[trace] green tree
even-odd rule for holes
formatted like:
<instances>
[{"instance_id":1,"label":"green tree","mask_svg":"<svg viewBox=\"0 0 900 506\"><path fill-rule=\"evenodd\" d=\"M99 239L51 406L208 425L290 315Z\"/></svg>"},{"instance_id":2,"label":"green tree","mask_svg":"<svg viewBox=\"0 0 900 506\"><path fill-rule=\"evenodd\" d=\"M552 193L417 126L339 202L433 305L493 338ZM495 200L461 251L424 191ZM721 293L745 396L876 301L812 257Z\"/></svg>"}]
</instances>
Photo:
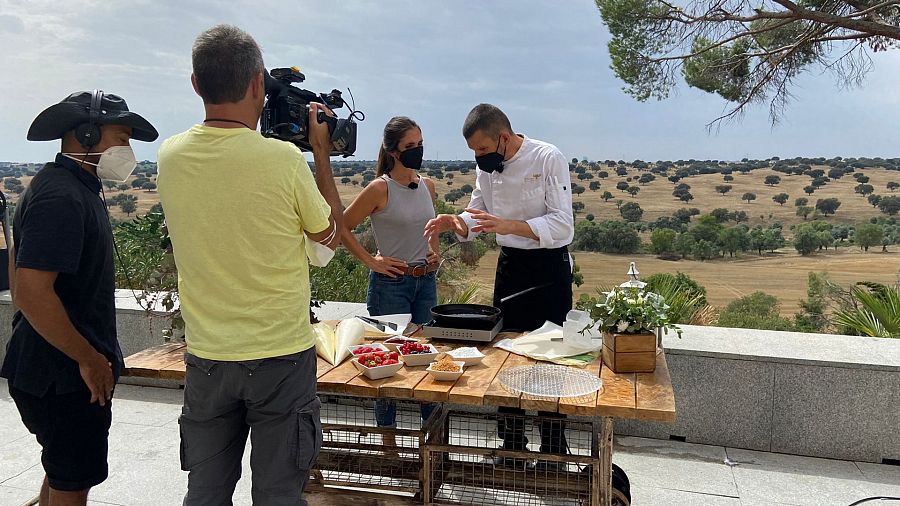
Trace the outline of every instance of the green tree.
<instances>
[{"instance_id":1,"label":"green tree","mask_svg":"<svg viewBox=\"0 0 900 506\"><path fill-rule=\"evenodd\" d=\"M643 211L639 204L635 202L629 202L622 205L619 209L622 218L629 222L636 222L640 221L643 215Z\"/></svg>"},{"instance_id":2,"label":"green tree","mask_svg":"<svg viewBox=\"0 0 900 506\"><path fill-rule=\"evenodd\" d=\"M810 185L803 187L803 191L809 195L813 195L811 194L814 193L817 187Z\"/></svg>"},{"instance_id":3,"label":"green tree","mask_svg":"<svg viewBox=\"0 0 900 506\"><path fill-rule=\"evenodd\" d=\"M861 183L854 187L854 191L864 196L866 196L874 192L874 188L871 184L867 184Z\"/></svg>"},{"instance_id":4,"label":"green tree","mask_svg":"<svg viewBox=\"0 0 900 506\"><path fill-rule=\"evenodd\" d=\"M871 68L856 62L867 61L869 50L884 51L896 48L900 35L900 21L893 2L875 3L767 2L759 1L725 4L713 0L676 4L661 0L596 0L601 16L612 37L608 45L612 70L625 84L625 92L641 101L667 98L681 77L688 85L719 96L734 106L716 120L734 118L749 104L768 103L772 122L777 120L791 96L791 86L802 73L827 69L835 71L841 83L859 82Z\"/></svg>"},{"instance_id":5,"label":"green tree","mask_svg":"<svg viewBox=\"0 0 900 506\"><path fill-rule=\"evenodd\" d=\"M805 221L811 212L812 213L814 209L812 207L808 206L801 206L796 208L796 215L798 216L802 216Z\"/></svg>"},{"instance_id":6,"label":"green tree","mask_svg":"<svg viewBox=\"0 0 900 506\"><path fill-rule=\"evenodd\" d=\"M589 184L589 188L591 191L595 191L599 190L601 186L600 182L596 181L591 181Z\"/></svg>"},{"instance_id":7,"label":"green tree","mask_svg":"<svg viewBox=\"0 0 900 506\"><path fill-rule=\"evenodd\" d=\"M886 188L890 191L893 192L898 188L900 188L900 183L898 183L894 181L891 181L886 184Z\"/></svg>"},{"instance_id":8,"label":"green tree","mask_svg":"<svg viewBox=\"0 0 900 506\"><path fill-rule=\"evenodd\" d=\"M821 244L821 237L815 228L808 224L804 224L796 227L794 234L794 247L800 254L806 256L812 254L820 248Z\"/></svg>"},{"instance_id":9,"label":"green tree","mask_svg":"<svg viewBox=\"0 0 900 506\"><path fill-rule=\"evenodd\" d=\"M742 199L742 200L746 200L749 203L757 198L756 194L751 192L747 192L743 194Z\"/></svg>"},{"instance_id":10,"label":"green tree","mask_svg":"<svg viewBox=\"0 0 900 506\"><path fill-rule=\"evenodd\" d=\"M573 202L572 207L573 209L573 213L577 214L578 213L584 210L585 206L586 205L582 202Z\"/></svg>"},{"instance_id":11,"label":"green tree","mask_svg":"<svg viewBox=\"0 0 900 506\"><path fill-rule=\"evenodd\" d=\"M129 187L128 185L124 183L121 183L116 186L116 188L120 191L124 191L129 189Z\"/></svg>"},{"instance_id":12,"label":"green tree","mask_svg":"<svg viewBox=\"0 0 900 506\"><path fill-rule=\"evenodd\" d=\"M716 185L715 188L716 192L720 193L723 197L724 196L731 191L732 187L731 185Z\"/></svg>"},{"instance_id":13,"label":"green tree","mask_svg":"<svg viewBox=\"0 0 900 506\"><path fill-rule=\"evenodd\" d=\"M696 241L692 252L695 258L699 260L708 260L717 257L720 249L715 243L701 239Z\"/></svg>"},{"instance_id":14,"label":"green tree","mask_svg":"<svg viewBox=\"0 0 900 506\"><path fill-rule=\"evenodd\" d=\"M675 241L674 246L675 251L680 254L683 259L692 254L696 242L693 235L689 232L685 232L678 235Z\"/></svg>"},{"instance_id":15,"label":"green tree","mask_svg":"<svg viewBox=\"0 0 900 506\"><path fill-rule=\"evenodd\" d=\"M872 206L877 208L880 201L882 197L878 195L874 194L870 194L872 195L868 195L867 200Z\"/></svg>"},{"instance_id":16,"label":"green tree","mask_svg":"<svg viewBox=\"0 0 900 506\"><path fill-rule=\"evenodd\" d=\"M144 183L141 188L149 192L157 189L157 184L151 181L147 181L149 182Z\"/></svg>"},{"instance_id":17,"label":"green tree","mask_svg":"<svg viewBox=\"0 0 900 506\"><path fill-rule=\"evenodd\" d=\"M722 208L715 208L710 212L710 216L713 216L716 220L717 223L723 223L728 222L730 213L729 213L728 209Z\"/></svg>"},{"instance_id":18,"label":"green tree","mask_svg":"<svg viewBox=\"0 0 900 506\"><path fill-rule=\"evenodd\" d=\"M653 253L658 254L668 253L674 251L674 247L676 236L676 231L669 229L660 228L653 231L651 235L651 244L650 248Z\"/></svg>"},{"instance_id":19,"label":"green tree","mask_svg":"<svg viewBox=\"0 0 900 506\"><path fill-rule=\"evenodd\" d=\"M722 230L720 233L719 241L724 251L729 253L729 257L734 257L735 253L744 251L749 247L750 241L747 229L743 226L736 226Z\"/></svg>"},{"instance_id":20,"label":"green tree","mask_svg":"<svg viewBox=\"0 0 900 506\"><path fill-rule=\"evenodd\" d=\"M780 193L773 196L773 200L777 203L782 206L788 201L790 197L787 193Z\"/></svg>"},{"instance_id":21,"label":"green tree","mask_svg":"<svg viewBox=\"0 0 900 506\"><path fill-rule=\"evenodd\" d=\"M776 297L757 291L747 296L737 299L728 304L721 312L717 323L720 327L743 328L786 331L795 330L791 321L780 316L780 303Z\"/></svg>"},{"instance_id":22,"label":"green tree","mask_svg":"<svg viewBox=\"0 0 900 506\"><path fill-rule=\"evenodd\" d=\"M802 197L796 199L794 203L795 207L806 206L807 206L809 202L808 198Z\"/></svg>"},{"instance_id":23,"label":"green tree","mask_svg":"<svg viewBox=\"0 0 900 506\"><path fill-rule=\"evenodd\" d=\"M773 186L777 185L781 182L781 178L779 176L775 175L770 175L765 177L764 182L765 185Z\"/></svg>"},{"instance_id":24,"label":"green tree","mask_svg":"<svg viewBox=\"0 0 900 506\"><path fill-rule=\"evenodd\" d=\"M640 192L640 188L637 186L629 186L626 191L633 197L634 197Z\"/></svg>"},{"instance_id":25,"label":"green tree","mask_svg":"<svg viewBox=\"0 0 900 506\"><path fill-rule=\"evenodd\" d=\"M619 221L605 221L602 228L603 233L604 247L603 251L610 253L623 254L629 254L637 252L641 246L641 240L636 230L626 223Z\"/></svg>"},{"instance_id":26,"label":"green tree","mask_svg":"<svg viewBox=\"0 0 900 506\"><path fill-rule=\"evenodd\" d=\"M865 251L868 251L869 247L874 246L881 245L884 235L884 228L880 225L868 223L866 224L857 225L854 237L856 244Z\"/></svg>"},{"instance_id":27,"label":"green tree","mask_svg":"<svg viewBox=\"0 0 900 506\"><path fill-rule=\"evenodd\" d=\"M896 196L889 196L881 198L878 204L880 211L891 216L893 216L900 212L900 197Z\"/></svg>"},{"instance_id":28,"label":"green tree","mask_svg":"<svg viewBox=\"0 0 900 506\"><path fill-rule=\"evenodd\" d=\"M129 216L137 210L137 205L135 200L125 200L121 202L120 201L119 206L122 212L126 213L127 216Z\"/></svg>"},{"instance_id":29,"label":"green tree","mask_svg":"<svg viewBox=\"0 0 900 506\"><path fill-rule=\"evenodd\" d=\"M824 215L827 216L835 213L842 203L836 198L827 198L825 199L819 199L817 200L815 208Z\"/></svg>"},{"instance_id":30,"label":"green tree","mask_svg":"<svg viewBox=\"0 0 900 506\"><path fill-rule=\"evenodd\" d=\"M612 199L614 198L614 196L611 192L607 191L604 191L601 197L605 202L607 202Z\"/></svg>"},{"instance_id":31,"label":"green tree","mask_svg":"<svg viewBox=\"0 0 900 506\"><path fill-rule=\"evenodd\" d=\"M716 218L711 215L705 215L700 217L695 225L691 228L691 232L697 241L704 240L715 245L718 240L720 232L724 227Z\"/></svg>"}]
</instances>

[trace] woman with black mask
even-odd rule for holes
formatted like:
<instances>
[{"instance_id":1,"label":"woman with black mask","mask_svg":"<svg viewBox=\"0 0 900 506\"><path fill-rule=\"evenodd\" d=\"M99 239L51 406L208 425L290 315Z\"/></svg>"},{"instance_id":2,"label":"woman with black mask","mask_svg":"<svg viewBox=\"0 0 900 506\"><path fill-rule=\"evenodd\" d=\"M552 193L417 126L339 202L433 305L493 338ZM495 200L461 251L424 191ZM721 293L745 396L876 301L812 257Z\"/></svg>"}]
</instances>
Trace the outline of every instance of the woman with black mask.
<instances>
[{"instance_id":1,"label":"woman with black mask","mask_svg":"<svg viewBox=\"0 0 900 506\"><path fill-rule=\"evenodd\" d=\"M382 144L376 165L376 179L369 183L344 212L342 239L343 245L370 269L367 299L367 308L371 316L411 313L414 324L427 323L431 318L430 309L437 304L436 274L440 261L437 235L429 240L423 236L425 224L435 217L434 203L436 196L434 181L417 174L422 164L424 150L421 128L412 120L402 115L391 119L385 127ZM378 252L372 255L359 242L351 231L370 216ZM377 424L382 427L391 427L396 425L396 402L388 400L377 400L375 407ZM435 405L422 404L422 417L425 421ZM385 445L392 445L391 438L386 437Z\"/></svg>"}]
</instances>

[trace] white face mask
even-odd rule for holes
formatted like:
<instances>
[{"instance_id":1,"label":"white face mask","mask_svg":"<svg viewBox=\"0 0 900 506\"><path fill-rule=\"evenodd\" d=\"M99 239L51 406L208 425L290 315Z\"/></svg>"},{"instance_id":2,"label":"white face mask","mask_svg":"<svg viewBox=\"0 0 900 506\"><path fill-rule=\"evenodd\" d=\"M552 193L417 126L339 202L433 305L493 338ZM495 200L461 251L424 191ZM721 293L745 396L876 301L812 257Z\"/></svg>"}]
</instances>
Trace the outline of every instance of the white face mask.
<instances>
[{"instance_id":1,"label":"white face mask","mask_svg":"<svg viewBox=\"0 0 900 506\"><path fill-rule=\"evenodd\" d=\"M109 180L120 182L125 182L135 169L137 162L131 146L113 146L100 153L63 153L63 155L78 162L96 166L98 179ZM100 158L97 164L86 161L76 157L82 157L100 154Z\"/></svg>"},{"instance_id":2,"label":"white face mask","mask_svg":"<svg viewBox=\"0 0 900 506\"><path fill-rule=\"evenodd\" d=\"M306 244L306 253L311 265L319 267L326 267L335 254L335 251L330 248L319 243L307 237L305 240Z\"/></svg>"}]
</instances>

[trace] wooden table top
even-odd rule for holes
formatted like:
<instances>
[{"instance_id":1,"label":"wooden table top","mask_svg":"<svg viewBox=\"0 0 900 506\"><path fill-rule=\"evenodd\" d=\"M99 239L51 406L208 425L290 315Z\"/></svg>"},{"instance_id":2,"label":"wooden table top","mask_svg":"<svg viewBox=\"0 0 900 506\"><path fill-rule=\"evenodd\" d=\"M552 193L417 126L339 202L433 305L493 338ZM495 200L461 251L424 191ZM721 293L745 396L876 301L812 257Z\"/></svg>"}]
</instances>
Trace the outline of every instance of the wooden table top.
<instances>
[{"instance_id":1,"label":"wooden table top","mask_svg":"<svg viewBox=\"0 0 900 506\"><path fill-rule=\"evenodd\" d=\"M531 359L482 343L457 343L438 340L432 343L441 351L448 351L460 346L478 346L486 356L480 365L465 367L465 373L456 381L434 381L423 366L416 367L404 366L394 376L380 380L370 380L360 374L349 359L335 367L317 356L318 392L363 397L377 397L470 405L503 406L583 416L600 416L668 422L676 420L675 400L664 352L658 354L656 371L652 373L637 373L615 374L598 359L583 369L601 377L603 387L592 399L538 398L510 393L499 382L497 375L502 369L537 363ZM168 343L138 353L125 359L126 367L124 375L184 381L185 376L184 343ZM367 342L378 342L375 335L367 335ZM498 339L516 336L508 334L501 334Z\"/></svg>"}]
</instances>

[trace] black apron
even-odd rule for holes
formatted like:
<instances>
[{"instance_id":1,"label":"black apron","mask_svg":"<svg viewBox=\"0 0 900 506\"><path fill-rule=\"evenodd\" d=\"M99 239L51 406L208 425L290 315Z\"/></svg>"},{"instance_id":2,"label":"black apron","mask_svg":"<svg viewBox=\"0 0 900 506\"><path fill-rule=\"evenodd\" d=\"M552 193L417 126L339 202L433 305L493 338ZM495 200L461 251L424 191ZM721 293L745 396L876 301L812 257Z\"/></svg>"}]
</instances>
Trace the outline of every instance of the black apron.
<instances>
[{"instance_id":1,"label":"black apron","mask_svg":"<svg viewBox=\"0 0 900 506\"><path fill-rule=\"evenodd\" d=\"M568 312L572 309L572 270L567 247L552 249L534 249L530 250L502 247L499 257L495 277L493 305L502 310L504 320L503 331L533 331L540 327L548 320L562 326ZM503 303L500 299L534 287L542 287Z\"/></svg>"}]
</instances>

